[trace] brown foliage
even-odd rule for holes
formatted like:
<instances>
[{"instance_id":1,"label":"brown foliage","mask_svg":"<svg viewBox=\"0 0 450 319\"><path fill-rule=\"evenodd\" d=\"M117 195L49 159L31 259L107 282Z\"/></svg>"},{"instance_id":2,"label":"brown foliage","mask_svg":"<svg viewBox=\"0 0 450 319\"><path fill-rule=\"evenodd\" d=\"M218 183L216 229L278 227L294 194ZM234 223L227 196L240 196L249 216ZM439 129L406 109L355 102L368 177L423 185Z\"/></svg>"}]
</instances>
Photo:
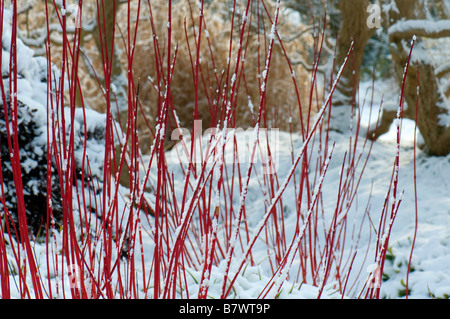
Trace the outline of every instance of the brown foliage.
<instances>
[{"instance_id":1,"label":"brown foliage","mask_svg":"<svg viewBox=\"0 0 450 319\"><path fill-rule=\"evenodd\" d=\"M235 19L232 24L230 3L214 1L209 4L205 3L200 51L201 63L197 98L199 117L203 122L203 128L214 126L223 119L223 113L230 98L230 91L223 97L223 91L230 82L235 66L244 5L237 3ZM137 121L142 151L147 152L152 142L158 105L163 102L156 86L161 85L160 92L164 93L164 83L157 83L157 67L165 77L167 65L167 1L150 1L154 28L151 24L150 13L147 5L141 7L132 70L135 86L139 88L139 105ZM244 59L240 64L237 80L236 95L233 99L233 116L231 125L244 128L253 126L259 111L261 88L261 77L267 58L269 42L268 38L272 24L274 8L271 1L264 1L265 7L259 1L253 3L244 37ZM172 57L174 45L179 45L171 88L171 117L167 133L176 126L175 112L181 127L192 129L195 105L194 63L197 57L196 43L198 39L199 11L195 1L173 1L172 14ZM292 65L301 100L299 105L287 59L277 38L272 55L268 79L266 99L263 105L263 126L289 130L291 126L295 131L300 129L299 111L307 112L310 105L314 106L316 101L309 101L310 75L301 65ZM81 60L78 71L84 105L105 113L102 60L99 48L98 28L91 31L83 29ZM121 4L116 17L115 48L124 76L128 68L127 51L127 4ZM284 40L283 44L289 57L305 55L315 45L311 32L304 32L300 38ZM45 6L42 1L30 5L29 14L35 18L29 20L25 14L21 15L21 30L41 28L45 25ZM286 19L282 10L276 30L282 35L297 34L299 26ZM59 67L61 62L60 34L52 32L52 61ZM83 22L91 21L96 15L96 0L83 1ZM138 4L134 0L131 4L131 32L133 38ZM48 6L52 24L58 22L52 3ZM157 37L161 56L156 56L153 36ZM81 105L81 96L77 96L77 105ZM115 66L113 72L120 72L120 68ZM123 113L122 120L127 118ZM232 42L230 53L230 37Z\"/></svg>"}]
</instances>

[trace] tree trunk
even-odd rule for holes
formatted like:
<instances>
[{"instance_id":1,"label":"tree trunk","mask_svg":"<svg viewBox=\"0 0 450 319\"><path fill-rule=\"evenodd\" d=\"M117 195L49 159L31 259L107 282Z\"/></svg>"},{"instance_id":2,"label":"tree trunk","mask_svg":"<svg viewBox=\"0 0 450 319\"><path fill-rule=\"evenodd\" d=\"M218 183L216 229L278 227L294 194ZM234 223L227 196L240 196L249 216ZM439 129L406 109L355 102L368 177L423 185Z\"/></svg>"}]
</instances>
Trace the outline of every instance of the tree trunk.
<instances>
[{"instance_id":1,"label":"tree trunk","mask_svg":"<svg viewBox=\"0 0 450 319\"><path fill-rule=\"evenodd\" d=\"M344 123L349 123L350 106L354 104L357 91L358 93L361 66L367 41L371 38L375 30L374 28L369 28L367 24L368 14L367 9L370 4L370 0L339 0L339 6L342 16L342 23L339 31L337 45L336 67L339 68L343 63L347 57L352 41L354 42L353 49L350 55L345 69L338 84L337 89L333 98L332 119L330 126L335 130L342 131L347 129L341 125Z\"/></svg>"},{"instance_id":2,"label":"tree trunk","mask_svg":"<svg viewBox=\"0 0 450 319\"><path fill-rule=\"evenodd\" d=\"M116 80L123 76L121 63L113 42L113 38L115 34L115 22L118 9L120 4L118 0L104 0L99 2L99 19L97 22L96 28L92 34L97 48L100 54L107 54L109 60L112 58L112 61L109 61L112 65L111 70L111 80L113 84ZM127 101L126 89L122 87L123 84L116 88L123 96L119 97ZM107 52L103 52L105 47L107 48Z\"/></svg>"},{"instance_id":3,"label":"tree trunk","mask_svg":"<svg viewBox=\"0 0 450 319\"><path fill-rule=\"evenodd\" d=\"M406 76L405 89L405 99L407 106L403 116L411 119L415 119L416 102L418 105L418 119L417 124L426 144L425 148L427 152L433 155L446 155L450 153L450 123L445 123L445 119L450 117L446 99L439 89L438 80L432 61L428 57L419 37L417 37L417 43L413 51L412 59ZM402 79L405 65L408 59L410 38L404 38L404 35L409 33L401 32L390 32L389 40L392 58L396 75L400 86ZM390 27L402 19L417 19L416 10L417 1L405 0L396 0L396 4L397 10L391 10L388 14L388 23ZM394 111L383 112L382 121L380 125L380 129L375 133L375 138L386 132L396 115ZM440 34L435 34L429 30L423 30L422 26L427 20L419 20L422 21L414 33L420 35L431 37L440 37ZM417 97L418 89L419 83L419 94Z\"/></svg>"},{"instance_id":4,"label":"tree trunk","mask_svg":"<svg viewBox=\"0 0 450 319\"><path fill-rule=\"evenodd\" d=\"M123 69L113 41L115 34L115 23L118 10L120 4L118 0L104 0L99 2L99 9L97 25L93 33L96 46L100 54L107 54L109 63L112 63L111 68L111 82L115 85L117 90L114 96L111 97L111 101L115 101L116 98L119 106L119 114L115 115L120 118L122 125L122 130L125 131L128 115L127 90L126 86L127 82L123 80ZM130 173L126 161L123 165L121 170L120 167L120 160L122 152L120 145L115 146L115 154L116 162L111 164L119 171L120 169L120 184L129 187L130 185ZM114 114L115 106L113 111L111 110ZM105 52L105 47L108 52Z\"/></svg>"}]
</instances>

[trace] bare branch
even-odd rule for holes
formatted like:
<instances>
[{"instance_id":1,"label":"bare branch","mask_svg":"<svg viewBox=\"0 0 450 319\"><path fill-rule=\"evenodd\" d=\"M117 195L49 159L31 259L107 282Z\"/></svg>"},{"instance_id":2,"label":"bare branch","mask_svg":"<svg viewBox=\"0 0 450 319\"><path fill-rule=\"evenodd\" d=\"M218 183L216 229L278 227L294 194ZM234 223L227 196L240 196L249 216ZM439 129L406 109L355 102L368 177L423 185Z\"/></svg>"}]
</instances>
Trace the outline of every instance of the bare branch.
<instances>
[{"instance_id":1,"label":"bare branch","mask_svg":"<svg viewBox=\"0 0 450 319\"><path fill-rule=\"evenodd\" d=\"M410 19L412 20L399 21L392 25L388 30L389 35L392 39L399 38L411 38L415 35L424 37L433 38L450 37L450 20L446 20L434 21L418 19Z\"/></svg>"},{"instance_id":2,"label":"bare branch","mask_svg":"<svg viewBox=\"0 0 450 319\"><path fill-rule=\"evenodd\" d=\"M316 69L314 67L314 66L308 63L302 58L301 57L295 60L290 60L291 65L300 65L306 69L307 71L311 72ZM322 66L317 66L317 72L321 74L325 74L326 70L326 66L324 65L320 65Z\"/></svg>"},{"instance_id":3,"label":"bare branch","mask_svg":"<svg viewBox=\"0 0 450 319\"><path fill-rule=\"evenodd\" d=\"M289 42L297 40L305 34L312 31L314 29L314 25L310 25L303 28L293 35L292 35L288 37L284 37L283 40L285 42Z\"/></svg>"}]
</instances>

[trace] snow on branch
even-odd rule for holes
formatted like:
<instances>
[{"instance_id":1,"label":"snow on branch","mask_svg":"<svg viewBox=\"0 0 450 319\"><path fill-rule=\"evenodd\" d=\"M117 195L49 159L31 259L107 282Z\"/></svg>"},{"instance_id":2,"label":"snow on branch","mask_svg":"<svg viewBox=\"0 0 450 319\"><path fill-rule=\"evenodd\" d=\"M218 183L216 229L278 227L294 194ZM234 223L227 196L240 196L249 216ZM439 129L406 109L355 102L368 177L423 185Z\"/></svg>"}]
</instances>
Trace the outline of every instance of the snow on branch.
<instances>
[{"instance_id":1,"label":"snow on branch","mask_svg":"<svg viewBox=\"0 0 450 319\"><path fill-rule=\"evenodd\" d=\"M450 37L450 20L430 21L431 20L411 19L413 20L399 21L397 22L390 27L388 31L390 37L395 38L410 38L414 36L414 35L432 38Z\"/></svg>"},{"instance_id":2,"label":"snow on branch","mask_svg":"<svg viewBox=\"0 0 450 319\"><path fill-rule=\"evenodd\" d=\"M450 62L449 62L442 64L438 66L435 70L436 76L440 78L444 76L445 75L450 72Z\"/></svg>"}]
</instances>

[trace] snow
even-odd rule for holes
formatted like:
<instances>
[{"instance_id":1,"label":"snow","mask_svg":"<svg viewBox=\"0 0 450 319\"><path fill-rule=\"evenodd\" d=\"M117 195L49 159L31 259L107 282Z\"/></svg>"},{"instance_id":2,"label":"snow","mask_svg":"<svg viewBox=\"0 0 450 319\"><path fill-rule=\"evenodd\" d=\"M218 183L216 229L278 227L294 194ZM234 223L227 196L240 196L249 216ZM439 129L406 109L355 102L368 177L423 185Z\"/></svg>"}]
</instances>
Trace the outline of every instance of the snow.
<instances>
[{"instance_id":1,"label":"snow","mask_svg":"<svg viewBox=\"0 0 450 319\"><path fill-rule=\"evenodd\" d=\"M410 298L444 297L450 295L450 172L450 155L443 157L430 157L417 148L418 227L411 265L413 270L409 276ZM402 120L402 140L400 149L399 188L404 194L393 228L389 243L389 256L384 271L386 279L381 285L381 296L388 298L402 297L415 226L414 173L414 146L415 126L413 121ZM396 128L394 124L390 131L382 136L374 143L370 158L359 186L357 205L348 211L348 220L359 226L364 213L364 204L370 200L370 212L373 223L377 222L385 200L397 148L396 141ZM41 120L42 130L46 133L46 85L42 81L42 67L46 67L45 59L33 57L33 52L18 41L19 73L23 76L18 83L18 99L42 115ZM286 179L292 171L292 154L303 147L301 135L279 132L276 136L276 171L280 182L286 181L279 188L287 188L282 196L285 214L286 238L293 238L297 223L295 194L291 184ZM271 272L267 254L267 246L261 241L256 241L252 254L256 265L246 265L237 277L232 294L233 298L257 298L271 278ZM342 162L348 148L348 136L344 133L330 132L330 140L335 144L332 157L321 188L326 210L333 212L336 202L336 190L342 173ZM272 198L261 192L260 179L252 175L245 190L247 222L250 227L250 235L261 229L263 221L268 218L266 207L277 206L277 195ZM289 263L290 269L281 269L277 283L281 291L273 290L271 297L304 299L315 298L319 295L319 287L294 281L292 275L299 266L299 260L290 255ZM345 297L355 297L373 268L374 260L366 257L363 251L367 248L373 252L373 230L366 219L358 244L359 249L354 262L354 269L363 269L359 279L355 278L355 287ZM395 108L398 98L390 83L376 82L374 95L373 108L370 113L367 106L361 111L363 126L370 127L376 119L382 99L384 106ZM226 154L235 146L241 150L242 168L247 168L249 156L245 156L252 145L256 130L231 130L225 138L219 133L214 143L220 147L219 140L226 141ZM86 108L85 113L76 109L74 125L80 133L84 128L92 134L104 128L105 116ZM54 271L57 261L46 258L46 244L35 243L33 248L42 273L62 288L61 278ZM214 265L203 284L209 286L208 297L220 298L226 259L218 265ZM166 154L169 171L173 172L175 189L182 191L185 181L181 171L179 154L184 152L176 148ZM101 177L104 145L90 139L87 151L94 174ZM138 226L143 228L142 250L145 256L146 265L150 267L155 244L152 238L151 225L144 218ZM191 292L198 291L202 274L201 270L187 269L186 288ZM341 298L331 283L324 287L322 298ZM2 62L2 75L8 74L8 47L4 46ZM230 266L230 277L234 276L241 262L240 255L233 259ZM194 216L184 216L174 234L174 240L181 234L184 223ZM206 152L210 136L205 135L197 145L202 148L197 152ZM53 251L60 249L62 234L55 231ZM361 96L365 96L372 83L362 83L360 90ZM264 163L256 160L254 170L261 174L264 170ZM70 296L69 277L64 276L66 296ZM37 141L36 153L42 152L42 147L47 141ZM16 286L11 284L12 296L16 298L20 296ZM156 179L156 167L151 167L150 180ZM124 199L119 202L121 212L129 203ZM186 149L190 150L191 138L186 138ZM219 159L211 154L210 166ZM181 161L181 165L187 165L187 154ZM12 251L7 251L8 257L13 262ZM221 225L214 224L214 230L220 231ZM82 153L76 153L77 159L82 161ZM119 192L124 194L128 191L121 186ZM348 249L356 244L349 239ZM235 198L237 202L243 200L241 194ZM9 31L6 27L3 42L7 37ZM136 272L143 272L138 262ZM31 167L35 164L30 161L25 167ZM315 172L313 168L310 173L313 180ZM237 238L233 237L233 244L237 246ZM14 275L10 275L10 281L14 283ZM222 205L220 197L215 204ZM259 132L261 143L265 140ZM419 144L422 137L417 133ZM236 231L240 227L235 222ZM300 234L306 229L301 227ZM198 197L188 199L196 201ZM293 241L295 247L299 242ZM253 107L249 99L249 107ZM88 121L84 123L84 115Z\"/></svg>"}]
</instances>

